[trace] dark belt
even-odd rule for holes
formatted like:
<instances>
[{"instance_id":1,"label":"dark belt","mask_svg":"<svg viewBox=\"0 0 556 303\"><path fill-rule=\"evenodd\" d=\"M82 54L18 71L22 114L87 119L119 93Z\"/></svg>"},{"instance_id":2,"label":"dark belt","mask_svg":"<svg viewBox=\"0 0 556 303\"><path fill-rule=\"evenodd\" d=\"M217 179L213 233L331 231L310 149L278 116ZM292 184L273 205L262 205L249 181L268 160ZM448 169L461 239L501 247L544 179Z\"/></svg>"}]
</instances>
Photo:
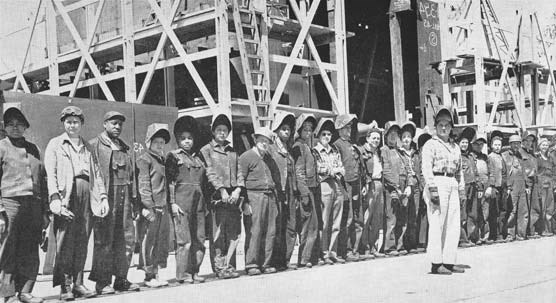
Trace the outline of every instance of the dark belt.
<instances>
[{"instance_id":1,"label":"dark belt","mask_svg":"<svg viewBox=\"0 0 556 303\"><path fill-rule=\"evenodd\" d=\"M382 179L380 178L373 178L372 181L382 181Z\"/></svg>"},{"instance_id":2,"label":"dark belt","mask_svg":"<svg viewBox=\"0 0 556 303\"><path fill-rule=\"evenodd\" d=\"M438 172L434 172L433 175L436 176L440 176L451 177L451 178L455 177L455 174L454 173Z\"/></svg>"},{"instance_id":3,"label":"dark belt","mask_svg":"<svg viewBox=\"0 0 556 303\"><path fill-rule=\"evenodd\" d=\"M275 189L273 188L268 188L266 189L246 189L249 191L264 193L268 194L273 193L275 193Z\"/></svg>"},{"instance_id":4,"label":"dark belt","mask_svg":"<svg viewBox=\"0 0 556 303\"><path fill-rule=\"evenodd\" d=\"M89 176L85 175L79 175L74 177L75 179L79 179L89 182L90 179Z\"/></svg>"}]
</instances>

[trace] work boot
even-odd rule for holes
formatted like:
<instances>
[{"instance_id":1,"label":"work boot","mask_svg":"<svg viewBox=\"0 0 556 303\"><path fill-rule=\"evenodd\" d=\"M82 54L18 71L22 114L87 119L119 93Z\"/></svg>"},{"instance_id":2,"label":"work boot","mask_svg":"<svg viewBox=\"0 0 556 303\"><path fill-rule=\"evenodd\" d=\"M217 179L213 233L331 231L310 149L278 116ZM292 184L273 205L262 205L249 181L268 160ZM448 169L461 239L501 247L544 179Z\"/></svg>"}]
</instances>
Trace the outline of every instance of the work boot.
<instances>
[{"instance_id":1,"label":"work boot","mask_svg":"<svg viewBox=\"0 0 556 303\"><path fill-rule=\"evenodd\" d=\"M194 282L193 276L189 273L183 273L181 277L177 278L177 281L180 283L186 283L193 284Z\"/></svg>"},{"instance_id":2,"label":"work boot","mask_svg":"<svg viewBox=\"0 0 556 303\"><path fill-rule=\"evenodd\" d=\"M4 298L5 301L3 302L8 303L19 303L23 302L19 300L17 296L11 296L13 297L8 297Z\"/></svg>"},{"instance_id":3,"label":"work boot","mask_svg":"<svg viewBox=\"0 0 556 303\"><path fill-rule=\"evenodd\" d=\"M198 283L202 283L205 282L205 278L200 276L196 273L195 272L192 276L193 281Z\"/></svg>"},{"instance_id":4,"label":"work boot","mask_svg":"<svg viewBox=\"0 0 556 303\"><path fill-rule=\"evenodd\" d=\"M235 269L233 266L229 266L228 268L220 270L217 273L218 278L223 279L231 279L239 277L240 275Z\"/></svg>"},{"instance_id":5,"label":"work boot","mask_svg":"<svg viewBox=\"0 0 556 303\"><path fill-rule=\"evenodd\" d=\"M305 263L301 263L300 262L299 267L304 268L312 268L312 266L313 266L311 262L307 262Z\"/></svg>"},{"instance_id":6,"label":"work boot","mask_svg":"<svg viewBox=\"0 0 556 303\"><path fill-rule=\"evenodd\" d=\"M19 296L19 301L23 303L40 303L44 302L44 299L40 297L36 297L29 293L21 293Z\"/></svg>"},{"instance_id":7,"label":"work boot","mask_svg":"<svg viewBox=\"0 0 556 303\"><path fill-rule=\"evenodd\" d=\"M115 282L114 283L114 289L118 291L139 291L140 289L139 285L132 283L128 280L124 278L116 278Z\"/></svg>"},{"instance_id":8,"label":"work boot","mask_svg":"<svg viewBox=\"0 0 556 303\"><path fill-rule=\"evenodd\" d=\"M524 237L517 235L516 234L515 240L518 241L523 241L526 239Z\"/></svg>"},{"instance_id":9,"label":"work boot","mask_svg":"<svg viewBox=\"0 0 556 303\"><path fill-rule=\"evenodd\" d=\"M505 242L503 237L501 236L503 235L499 235L495 241L495 243L503 243Z\"/></svg>"},{"instance_id":10,"label":"work boot","mask_svg":"<svg viewBox=\"0 0 556 303\"><path fill-rule=\"evenodd\" d=\"M348 252L346 257L346 261L349 262L355 262L359 261L359 255L358 253Z\"/></svg>"},{"instance_id":11,"label":"work boot","mask_svg":"<svg viewBox=\"0 0 556 303\"><path fill-rule=\"evenodd\" d=\"M399 255L403 255L401 256L406 255L408 254L408 251L403 249L398 251Z\"/></svg>"},{"instance_id":12,"label":"work boot","mask_svg":"<svg viewBox=\"0 0 556 303\"><path fill-rule=\"evenodd\" d=\"M327 257L325 259L324 257L323 264L328 265L334 265L334 261L332 260L330 259L332 258ZM319 264L320 266L320 261Z\"/></svg>"},{"instance_id":13,"label":"work boot","mask_svg":"<svg viewBox=\"0 0 556 303\"><path fill-rule=\"evenodd\" d=\"M75 284L72 290L72 292L76 298L82 297L87 298L91 298L96 296L96 293L85 286L83 285L79 285Z\"/></svg>"},{"instance_id":14,"label":"work boot","mask_svg":"<svg viewBox=\"0 0 556 303\"><path fill-rule=\"evenodd\" d=\"M337 263L344 264L346 262L345 259L342 258L334 254L332 254L329 258L332 262Z\"/></svg>"},{"instance_id":15,"label":"work boot","mask_svg":"<svg viewBox=\"0 0 556 303\"><path fill-rule=\"evenodd\" d=\"M59 287L61 287L60 300L65 301L72 301L75 299L71 288L72 281L72 277L70 275L64 274L64 283Z\"/></svg>"},{"instance_id":16,"label":"work boot","mask_svg":"<svg viewBox=\"0 0 556 303\"><path fill-rule=\"evenodd\" d=\"M99 295L103 295L114 294L115 292L115 291L110 285L102 284L97 282L95 288L97 294Z\"/></svg>"},{"instance_id":17,"label":"work boot","mask_svg":"<svg viewBox=\"0 0 556 303\"><path fill-rule=\"evenodd\" d=\"M251 268L247 270L247 274L250 276L260 275L261 273L261 271L257 268Z\"/></svg>"},{"instance_id":18,"label":"work boot","mask_svg":"<svg viewBox=\"0 0 556 303\"><path fill-rule=\"evenodd\" d=\"M373 251L372 254L375 258L383 258L387 256L385 254L378 251Z\"/></svg>"},{"instance_id":19,"label":"work boot","mask_svg":"<svg viewBox=\"0 0 556 303\"><path fill-rule=\"evenodd\" d=\"M554 235L552 232L551 232L546 231L542 233L541 236L544 237L550 237Z\"/></svg>"},{"instance_id":20,"label":"work boot","mask_svg":"<svg viewBox=\"0 0 556 303\"><path fill-rule=\"evenodd\" d=\"M148 287L152 288L156 288L166 286L168 285L168 282L163 280L159 280L158 275L153 273L146 273L145 276L145 285Z\"/></svg>"},{"instance_id":21,"label":"work boot","mask_svg":"<svg viewBox=\"0 0 556 303\"><path fill-rule=\"evenodd\" d=\"M391 250L393 251L386 252L386 255L389 257L395 257L399 256L399 252L395 250Z\"/></svg>"},{"instance_id":22,"label":"work boot","mask_svg":"<svg viewBox=\"0 0 556 303\"><path fill-rule=\"evenodd\" d=\"M452 264L444 264L443 266L447 269L453 273L463 273L466 271L463 268L456 266Z\"/></svg>"},{"instance_id":23,"label":"work boot","mask_svg":"<svg viewBox=\"0 0 556 303\"><path fill-rule=\"evenodd\" d=\"M514 236L510 235L507 235L507 236L504 241L507 242L513 242L515 240Z\"/></svg>"},{"instance_id":24,"label":"work boot","mask_svg":"<svg viewBox=\"0 0 556 303\"><path fill-rule=\"evenodd\" d=\"M270 274L275 273L277 272L276 268L272 267L267 267L263 269L263 273L266 274Z\"/></svg>"},{"instance_id":25,"label":"work boot","mask_svg":"<svg viewBox=\"0 0 556 303\"><path fill-rule=\"evenodd\" d=\"M451 271L446 268L441 264L437 264L433 263L431 267L431 274L444 275L451 275L452 273L452 271Z\"/></svg>"},{"instance_id":26,"label":"work boot","mask_svg":"<svg viewBox=\"0 0 556 303\"><path fill-rule=\"evenodd\" d=\"M292 270L297 270L298 266L296 264L290 263L287 265L287 269Z\"/></svg>"},{"instance_id":27,"label":"work boot","mask_svg":"<svg viewBox=\"0 0 556 303\"><path fill-rule=\"evenodd\" d=\"M464 248L468 248L474 246L470 244L472 243L470 242L460 242L459 245L459 247Z\"/></svg>"}]
</instances>

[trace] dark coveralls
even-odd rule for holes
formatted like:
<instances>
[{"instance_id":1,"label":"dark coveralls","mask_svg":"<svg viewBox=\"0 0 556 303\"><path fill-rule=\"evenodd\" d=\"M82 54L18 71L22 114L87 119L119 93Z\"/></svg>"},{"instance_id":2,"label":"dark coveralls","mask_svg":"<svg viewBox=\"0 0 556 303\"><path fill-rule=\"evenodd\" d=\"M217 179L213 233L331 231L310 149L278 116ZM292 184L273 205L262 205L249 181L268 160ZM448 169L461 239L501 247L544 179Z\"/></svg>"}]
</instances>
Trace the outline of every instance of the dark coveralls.
<instances>
[{"instance_id":1,"label":"dark coveralls","mask_svg":"<svg viewBox=\"0 0 556 303\"><path fill-rule=\"evenodd\" d=\"M41 231L43 227L43 216L46 212L47 206L47 193L45 181L44 167L41 162L38 147L22 138L18 139L5 138L0 141L0 215L4 217L6 230L0 236L0 298L11 297L22 290L23 286L29 281L36 281L39 265L39 244L41 240Z\"/></svg>"},{"instance_id":2,"label":"dark coveralls","mask_svg":"<svg viewBox=\"0 0 556 303\"><path fill-rule=\"evenodd\" d=\"M462 167L465 184L466 199L460 201L460 215L461 229L459 243L467 243L471 240L474 244L479 239L478 228L478 222L479 218L478 213L479 210L478 189L477 183L478 179L478 172L474 157L472 156L470 152L462 152L461 156L462 158Z\"/></svg>"},{"instance_id":3,"label":"dark coveralls","mask_svg":"<svg viewBox=\"0 0 556 303\"><path fill-rule=\"evenodd\" d=\"M210 253L214 272L227 269L229 265L235 267L235 252L241 231L241 213L237 205L223 203L211 204L210 207L211 216L209 217L211 222ZM244 178L239 169L237 154L229 144L221 146L213 140L200 149L200 156L206 166L206 174L211 188L210 193L212 202L221 200L220 193L220 188L225 188L229 194L238 187L245 188Z\"/></svg>"},{"instance_id":4,"label":"dark coveralls","mask_svg":"<svg viewBox=\"0 0 556 303\"><path fill-rule=\"evenodd\" d=\"M297 191L297 184L295 172L295 165L293 157L288 150L279 150L277 142L270 146L271 153L279 171L280 177L280 183L277 187L278 213L278 217L276 231L276 239L273 254L273 265L283 268L287 266L292 256L297 237L301 230L301 226L297 214L300 205L300 201L294 196Z\"/></svg>"},{"instance_id":5,"label":"dark coveralls","mask_svg":"<svg viewBox=\"0 0 556 303\"><path fill-rule=\"evenodd\" d=\"M246 233L245 246L246 246L245 265L246 270L254 268L259 268L263 269L271 267L271 260L274 247L276 232L276 223L278 216L278 209L276 198L275 182L280 180L271 172L279 172L275 162L269 154L259 155L258 151L255 147L241 154L239 161L239 167L245 179L245 186L247 190L248 202L251 209L251 216L245 216L244 221Z\"/></svg>"},{"instance_id":6,"label":"dark coveralls","mask_svg":"<svg viewBox=\"0 0 556 303\"><path fill-rule=\"evenodd\" d=\"M541 214L539 222L543 223L538 226L538 231L544 235L548 235L554 232L555 227L554 222L555 208L554 197L555 183L554 179L556 175L556 153L552 152L545 158L541 155L539 155L537 160L538 166L538 180L541 203Z\"/></svg>"},{"instance_id":7,"label":"dark coveralls","mask_svg":"<svg viewBox=\"0 0 556 303\"><path fill-rule=\"evenodd\" d=\"M363 176L360 173L360 156L356 151L351 141L339 138L333 143L340 154L344 168L346 173L344 177L347 195L344 197L344 201L340 233L338 237L338 255L345 256L347 252L353 253L357 253L363 229L364 213L361 213L361 180Z\"/></svg>"},{"instance_id":8,"label":"dark coveralls","mask_svg":"<svg viewBox=\"0 0 556 303\"><path fill-rule=\"evenodd\" d=\"M523 166L523 160L521 153L510 150L503 153L502 156L507 167L508 171L508 179L507 183L509 192L509 198L507 206L509 211L507 221L508 235L512 237L519 236L525 238L527 229L529 216L528 211L528 203L525 190L530 189L532 184L526 176L525 170Z\"/></svg>"},{"instance_id":9,"label":"dark coveralls","mask_svg":"<svg viewBox=\"0 0 556 303\"><path fill-rule=\"evenodd\" d=\"M487 164L488 158L485 154L472 152L473 159L475 160L475 164L477 168L477 196L479 207L479 216L478 220L479 236L481 241L485 241L489 239L490 233L490 207L489 203L490 199L487 199L484 195L485 190L488 186L489 179L488 162Z\"/></svg>"},{"instance_id":10,"label":"dark coveralls","mask_svg":"<svg viewBox=\"0 0 556 303\"><path fill-rule=\"evenodd\" d=\"M142 207L149 210L154 216L154 220L150 221L141 215L137 223L142 242L138 268L144 269L147 274L151 274L150 278L154 278L152 275L156 274L158 268L166 268L169 248L170 218L167 197L167 181L164 157L153 153L149 149L136 160L138 171L138 189L141 199Z\"/></svg>"},{"instance_id":11,"label":"dark coveralls","mask_svg":"<svg viewBox=\"0 0 556 303\"><path fill-rule=\"evenodd\" d=\"M404 191L407 184L407 172L401 156L395 147L384 146L380 149L384 165L383 170L385 193L385 205L384 209L386 224L384 231L384 242L383 251L387 252L403 250L403 237L405 233L405 228L396 229L396 226L405 226L406 223L402 211L401 193Z\"/></svg>"},{"instance_id":12,"label":"dark coveralls","mask_svg":"<svg viewBox=\"0 0 556 303\"><path fill-rule=\"evenodd\" d=\"M195 155L191 155L182 149L178 149L168 154L166 165L167 176L170 188L170 203L176 203L182 210L185 214L173 218L174 222L177 243L176 256L176 276L178 280L185 278L187 274L194 274L198 273L204 256L205 248L204 244L205 240L205 221L206 207L202 187L206 184L205 169L203 162Z\"/></svg>"},{"instance_id":13,"label":"dark coveralls","mask_svg":"<svg viewBox=\"0 0 556 303\"><path fill-rule=\"evenodd\" d=\"M366 182L368 189L367 195L363 201L364 219L365 217L360 253L365 253L367 246L371 253L376 252L375 245L379 237L380 231L383 227L384 203L384 199L382 179L382 161L379 150L373 152L364 147L362 153L362 160L365 166ZM375 167L375 156L378 156L379 167Z\"/></svg>"},{"instance_id":14,"label":"dark coveralls","mask_svg":"<svg viewBox=\"0 0 556 303\"><path fill-rule=\"evenodd\" d=\"M94 247L92 268L89 279L103 285L111 284L113 275L118 279L126 279L134 249L135 237L135 230L133 222L134 213L137 209L136 200L136 186L134 180L134 166L131 160L129 147L122 141L117 138L119 149L112 145L105 132L91 140L92 151L98 159L104 183L108 190L108 199L110 210L109 214L103 218L97 218L94 227Z\"/></svg>"},{"instance_id":15,"label":"dark coveralls","mask_svg":"<svg viewBox=\"0 0 556 303\"><path fill-rule=\"evenodd\" d=\"M417 154L413 149L409 152L404 149L400 149L399 151L404 165L407 172L407 184L411 189L411 193L409 197L404 197L407 201L407 206L401 206L402 211L401 216L405 218L405 220L400 220L401 222L405 221L405 225L399 225L395 228L400 229L406 228L403 241L404 243L404 249L409 250L413 250L418 247L419 239L418 220L418 216L421 193L419 185L418 174L419 170L416 169L420 163L417 159Z\"/></svg>"},{"instance_id":16,"label":"dark coveralls","mask_svg":"<svg viewBox=\"0 0 556 303\"><path fill-rule=\"evenodd\" d=\"M304 265L309 262L316 264L321 250L317 244L319 226L322 230L322 211L320 199L320 195L317 177L315 159L309 146L303 139L298 138L292 148L292 154L295 164L295 170L297 186L299 193L300 204L296 212L300 241L298 259L298 263Z\"/></svg>"},{"instance_id":17,"label":"dark coveralls","mask_svg":"<svg viewBox=\"0 0 556 303\"><path fill-rule=\"evenodd\" d=\"M489 201L491 217L492 221L489 222L490 227L490 236L492 240L501 239L507 234L507 229L506 212L507 208L506 203L506 191L507 173L506 164L500 153L491 152L488 156L488 170L489 174L488 185L492 190L492 196L488 197Z\"/></svg>"},{"instance_id":18,"label":"dark coveralls","mask_svg":"<svg viewBox=\"0 0 556 303\"><path fill-rule=\"evenodd\" d=\"M526 197L527 199L528 211L529 215L528 230L527 235L530 236L535 234L535 227L541 215L540 192L538 184L538 180L537 169L538 166L537 161L537 157L530 151L524 148L520 150L523 159L522 163L525 175L527 179L527 183L530 189L530 194Z\"/></svg>"}]
</instances>

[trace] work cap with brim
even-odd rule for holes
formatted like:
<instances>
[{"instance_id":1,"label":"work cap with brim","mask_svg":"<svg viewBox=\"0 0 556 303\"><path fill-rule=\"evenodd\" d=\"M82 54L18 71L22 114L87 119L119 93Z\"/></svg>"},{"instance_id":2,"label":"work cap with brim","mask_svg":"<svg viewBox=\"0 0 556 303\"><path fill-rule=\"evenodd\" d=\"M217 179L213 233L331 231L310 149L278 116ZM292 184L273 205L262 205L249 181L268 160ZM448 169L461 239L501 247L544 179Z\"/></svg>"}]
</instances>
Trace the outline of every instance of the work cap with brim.
<instances>
[{"instance_id":1,"label":"work cap with brim","mask_svg":"<svg viewBox=\"0 0 556 303\"><path fill-rule=\"evenodd\" d=\"M315 128L315 133L318 137L323 130L327 130L331 132L332 133L334 133L335 129L333 120L330 118L321 118Z\"/></svg>"},{"instance_id":2,"label":"work cap with brim","mask_svg":"<svg viewBox=\"0 0 556 303\"><path fill-rule=\"evenodd\" d=\"M295 132L299 132L303 126L304 123L307 122L311 122L313 126L313 130L316 127L317 121L314 115L309 113L304 113L300 115L297 117L295 127Z\"/></svg>"},{"instance_id":3,"label":"work cap with brim","mask_svg":"<svg viewBox=\"0 0 556 303\"><path fill-rule=\"evenodd\" d=\"M525 131L523 134L522 139L524 140L528 138L528 137L532 137L534 141L537 141L537 135L532 131Z\"/></svg>"},{"instance_id":4,"label":"work cap with brim","mask_svg":"<svg viewBox=\"0 0 556 303\"><path fill-rule=\"evenodd\" d=\"M272 129L273 131L277 131L282 125L287 124L291 126L289 127L293 130L295 126L296 121L295 117L292 113L285 111L276 111L274 118L274 120L272 123Z\"/></svg>"},{"instance_id":5,"label":"work cap with brim","mask_svg":"<svg viewBox=\"0 0 556 303\"><path fill-rule=\"evenodd\" d=\"M437 112L437 113L435 117L435 123L437 123L440 121L446 121L451 123L452 125L453 123L453 117L452 113L448 108L444 107Z\"/></svg>"},{"instance_id":6,"label":"work cap with brim","mask_svg":"<svg viewBox=\"0 0 556 303\"><path fill-rule=\"evenodd\" d=\"M217 126L219 125L223 125L227 127L229 132L232 129L231 122L227 115L223 114L219 114L215 116L213 116L213 119L211 127L211 131L214 131Z\"/></svg>"},{"instance_id":7,"label":"work cap with brim","mask_svg":"<svg viewBox=\"0 0 556 303\"><path fill-rule=\"evenodd\" d=\"M522 141L521 137L518 135L511 135L509 138L509 143L516 142L517 142L521 143Z\"/></svg>"},{"instance_id":8,"label":"work cap with brim","mask_svg":"<svg viewBox=\"0 0 556 303\"><path fill-rule=\"evenodd\" d=\"M198 136L199 129L198 124L196 119L190 116L182 116L175 122L173 131L176 138L182 133L185 132L190 132L193 136L195 138L199 137Z\"/></svg>"},{"instance_id":9,"label":"work cap with brim","mask_svg":"<svg viewBox=\"0 0 556 303\"><path fill-rule=\"evenodd\" d=\"M377 134L382 135L382 130L378 127L378 123L374 120L369 124L369 130L368 130L366 135L367 137L373 133L379 133Z\"/></svg>"},{"instance_id":10,"label":"work cap with brim","mask_svg":"<svg viewBox=\"0 0 556 303\"><path fill-rule=\"evenodd\" d=\"M82 122L84 121L84 117L83 112L79 107L75 106L68 106L63 109L62 110L60 114L60 120L63 121L68 117L71 116L79 117Z\"/></svg>"},{"instance_id":11,"label":"work cap with brim","mask_svg":"<svg viewBox=\"0 0 556 303\"><path fill-rule=\"evenodd\" d=\"M396 131L398 134L398 136L401 135L401 127L394 121L387 121L385 125L385 136L389 136L387 135L392 131Z\"/></svg>"},{"instance_id":12,"label":"work cap with brim","mask_svg":"<svg viewBox=\"0 0 556 303\"><path fill-rule=\"evenodd\" d=\"M4 125L5 125L10 121L14 119L16 119L24 124L26 128L30 128L30 124L29 122L22 112L17 108L13 107L12 107L10 108L9 108L4 112L3 117Z\"/></svg>"},{"instance_id":13,"label":"work cap with brim","mask_svg":"<svg viewBox=\"0 0 556 303\"><path fill-rule=\"evenodd\" d=\"M115 111L108 111L104 116L104 121L112 120L117 119L123 121L121 122L125 122L126 118L125 117L122 113Z\"/></svg>"},{"instance_id":14,"label":"work cap with brim","mask_svg":"<svg viewBox=\"0 0 556 303\"><path fill-rule=\"evenodd\" d=\"M485 134L477 134L477 135L473 141L473 143L481 142L485 144L487 143L487 139Z\"/></svg>"},{"instance_id":15,"label":"work cap with brim","mask_svg":"<svg viewBox=\"0 0 556 303\"><path fill-rule=\"evenodd\" d=\"M148 144L152 139L156 137L160 137L164 139L167 144L170 140L170 135L169 131L168 124L162 123L153 123L148 126L145 141Z\"/></svg>"},{"instance_id":16,"label":"work cap with brim","mask_svg":"<svg viewBox=\"0 0 556 303\"><path fill-rule=\"evenodd\" d=\"M416 133L416 128L417 130L415 123L411 122L413 121L409 121L405 123L404 123L401 128L401 132L400 133L402 134L407 131L408 132L410 132L411 136L411 137L415 137Z\"/></svg>"},{"instance_id":17,"label":"work cap with brim","mask_svg":"<svg viewBox=\"0 0 556 303\"><path fill-rule=\"evenodd\" d=\"M270 141L272 142L273 133L269 128L263 127L261 127L257 129L254 134L255 138L259 137L261 136L266 138Z\"/></svg>"},{"instance_id":18,"label":"work cap with brim","mask_svg":"<svg viewBox=\"0 0 556 303\"><path fill-rule=\"evenodd\" d=\"M475 137L476 133L476 131L474 128L470 127L465 127L467 128L464 128L458 137L458 142L462 140L462 139L466 139L469 141L467 142L472 142Z\"/></svg>"},{"instance_id":19,"label":"work cap with brim","mask_svg":"<svg viewBox=\"0 0 556 303\"><path fill-rule=\"evenodd\" d=\"M550 141L546 138L542 137L544 138L540 138L538 142L537 147L540 148L541 144L546 142L550 147Z\"/></svg>"},{"instance_id":20,"label":"work cap with brim","mask_svg":"<svg viewBox=\"0 0 556 303\"><path fill-rule=\"evenodd\" d=\"M357 120L357 116L354 114L340 114L342 115L337 116L334 123L334 127L338 130L343 128L349 124L349 123Z\"/></svg>"}]
</instances>

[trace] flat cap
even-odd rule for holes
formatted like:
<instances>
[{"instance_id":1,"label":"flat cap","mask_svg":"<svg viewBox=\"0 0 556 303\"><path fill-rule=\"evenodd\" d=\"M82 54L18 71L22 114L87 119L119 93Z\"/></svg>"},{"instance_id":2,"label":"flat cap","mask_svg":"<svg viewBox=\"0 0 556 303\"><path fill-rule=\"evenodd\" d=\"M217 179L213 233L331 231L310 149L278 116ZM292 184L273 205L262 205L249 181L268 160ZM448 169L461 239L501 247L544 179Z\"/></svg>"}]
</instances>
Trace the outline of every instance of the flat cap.
<instances>
[{"instance_id":1,"label":"flat cap","mask_svg":"<svg viewBox=\"0 0 556 303\"><path fill-rule=\"evenodd\" d=\"M357 116L354 114L342 114L337 116L334 123L335 129L341 129L348 125L349 123L355 121L353 120L357 120Z\"/></svg>"},{"instance_id":2,"label":"flat cap","mask_svg":"<svg viewBox=\"0 0 556 303\"><path fill-rule=\"evenodd\" d=\"M104 116L104 121L112 120L114 119L118 119L122 121L123 122L125 122L126 118L125 117L122 113L115 111L108 111Z\"/></svg>"},{"instance_id":3,"label":"flat cap","mask_svg":"<svg viewBox=\"0 0 556 303\"><path fill-rule=\"evenodd\" d=\"M273 132L268 128L264 127L260 127L255 131L254 136L257 137L261 136L267 138L268 140L272 142Z\"/></svg>"},{"instance_id":4,"label":"flat cap","mask_svg":"<svg viewBox=\"0 0 556 303\"><path fill-rule=\"evenodd\" d=\"M79 107L75 106L68 106L63 109L62 110L60 114L60 119L62 122L69 116L74 116L80 118L80 119L83 123L84 120L84 117L83 112Z\"/></svg>"}]
</instances>

